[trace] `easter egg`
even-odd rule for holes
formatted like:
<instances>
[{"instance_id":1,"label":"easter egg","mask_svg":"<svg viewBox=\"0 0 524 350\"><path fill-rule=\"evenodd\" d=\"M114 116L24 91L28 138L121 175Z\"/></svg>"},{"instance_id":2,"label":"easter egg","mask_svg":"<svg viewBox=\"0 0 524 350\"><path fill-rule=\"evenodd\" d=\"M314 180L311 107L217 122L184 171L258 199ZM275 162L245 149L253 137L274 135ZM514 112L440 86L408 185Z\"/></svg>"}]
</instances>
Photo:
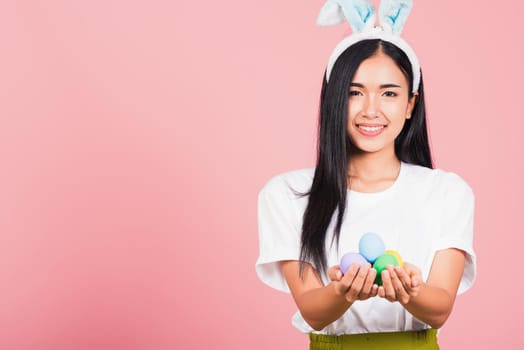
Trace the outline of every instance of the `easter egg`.
<instances>
[{"instance_id":1,"label":"easter egg","mask_svg":"<svg viewBox=\"0 0 524 350\"><path fill-rule=\"evenodd\" d=\"M386 250L385 252L386 254L390 254L394 256L397 260L398 264L398 266L402 267L403 265L403 261L400 255L397 251L393 250Z\"/></svg>"},{"instance_id":2,"label":"easter egg","mask_svg":"<svg viewBox=\"0 0 524 350\"><path fill-rule=\"evenodd\" d=\"M377 234L373 233L365 233L361 238L359 242L359 252L369 263L373 264L377 258L381 255L385 253L385 245L381 238Z\"/></svg>"},{"instance_id":3,"label":"easter egg","mask_svg":"<svg viewBox=\"0 0 524 350\"><path fill-rule=\"evenodd\" d=\"M361 255L359 253L349 252L344 255L341 259L340 264L340 268L343 274L347 273L346 272L352 264L356 262L359 266L367 262L365 258Z\"/></svg>"},{"instance_id":4,"label":"easter egg","mask_svg":"<svg viewBox=\"0 0 524 350\"><path fill-rule=\"evenodd\" d=\"M379 286L382 285L382 281L381 274L382 271L386 270L387 265L399 266L398 262L395 256L391 254L383 254L376 259L374 265L373 263L373 267L377 272L377 274L375 279L375 283L379 285Z\"/></svg>"}]
</instances>

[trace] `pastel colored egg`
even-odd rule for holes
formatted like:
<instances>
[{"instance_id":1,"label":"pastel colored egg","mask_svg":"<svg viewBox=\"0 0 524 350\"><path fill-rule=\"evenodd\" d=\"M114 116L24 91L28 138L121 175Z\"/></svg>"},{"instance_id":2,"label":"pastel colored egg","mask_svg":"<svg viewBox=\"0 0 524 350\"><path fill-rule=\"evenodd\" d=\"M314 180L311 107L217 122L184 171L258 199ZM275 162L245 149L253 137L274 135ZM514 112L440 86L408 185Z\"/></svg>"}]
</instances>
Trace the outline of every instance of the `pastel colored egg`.
<instances>
[{"instance_id":1,"label":"pastel colored egg","mask_svg":"<svg viewBox=\"0 0 524 350\"><path fill-rule=\"evenodd\" d=\"M369 263L373 264L378 257L385 253L385 245L381 238L377 234L373 233L365 233L361 238L359 242L359 252Z\"/></svg>"},{"instance_id":2,"label":"pastel colored egg","mask_svg":"<svg viewBox=\"0 0 524 350\"><path fill-rule=\"evenodd\" d=\"M373 263L373 267L377 272L377 274L375 279L375 283L379 285L379 286L382 285L382 281L381 274L382 271L386 270L387 265L399 266L398 262L395 256L390 254L383 254L376 259L374 265Z\"/></svg>"},{"instance_id":3,"label":"pastel colored egg","mask_svg":"<svg viewBox=\"0 0 524 350\"><path fill-rule=\"evenodd\" d=\"M398 252L394 250L386 250L385 252L386 254L390 254L394 256L397 260L398 264L398 266L403 267L403 260Z\"/></svg>"},{"instance_id":4,"label":"pastel colored egg","mask_svg":"<svg viewBox=\"0 0 524 350\"><path fill-rule=\"evenodd\" d=\"M358 253L353 252L349 252L344 255L341 259L340 264L340 268L343 274L345 274L351 265L356 262L360 267L363 264L367 263L366 259L361 255Z\"/></svg>"}]
</instances>

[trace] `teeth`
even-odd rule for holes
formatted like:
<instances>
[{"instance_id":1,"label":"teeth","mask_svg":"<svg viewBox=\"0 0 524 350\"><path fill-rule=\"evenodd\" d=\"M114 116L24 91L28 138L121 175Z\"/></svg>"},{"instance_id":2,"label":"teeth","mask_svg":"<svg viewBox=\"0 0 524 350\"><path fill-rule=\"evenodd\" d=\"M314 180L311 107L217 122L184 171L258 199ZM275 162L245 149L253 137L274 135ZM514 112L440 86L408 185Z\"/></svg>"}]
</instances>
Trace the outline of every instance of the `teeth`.
<instances>
[{"instance_id":1,"label":"teeth","mask_svg":"<svg viewBox=\"0 0 524 350\"><path fill-rule=\"evenodd\" d=\"M370 132L374 132L384 128L384 126L376 126L372 127L366 126L359 126L361 125L357 126L365 131Z\"/></svg>"}]
</instances>

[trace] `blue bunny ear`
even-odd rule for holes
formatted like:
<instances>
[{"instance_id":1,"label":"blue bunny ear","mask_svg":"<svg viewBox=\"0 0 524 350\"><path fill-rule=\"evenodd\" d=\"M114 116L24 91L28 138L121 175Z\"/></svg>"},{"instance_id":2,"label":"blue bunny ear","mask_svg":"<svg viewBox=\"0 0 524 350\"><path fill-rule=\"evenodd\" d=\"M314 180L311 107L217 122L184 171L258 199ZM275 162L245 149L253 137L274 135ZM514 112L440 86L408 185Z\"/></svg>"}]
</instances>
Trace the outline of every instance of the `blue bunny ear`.
<instances>
[{"instance_id":1,"label":"blue bunny ear","mask_svg":"<svg viewBox=\"0 0 524 350\"><path fill-rule=\"evenodd\" d=\"M373 27L375 23L375 10L373 4L365 0L328 0L321 10L317 19L317 24L326 26L339 24L347 20L351 26L354 32L360 32L367 28Z\"/></svg>"},{"instance_id":2,"label":"blue bunny ear","mask_svg":"<svg viewBox=\"0 0 524 350\"><path fill-rule=\"evenodd\" d=\"M402 31L407 18L411 10L413 4L413 0L382 0L379 9L379 15L380 23L384 30L391 32L395 34L400 34Z\"/></svg>"}]
</instances>

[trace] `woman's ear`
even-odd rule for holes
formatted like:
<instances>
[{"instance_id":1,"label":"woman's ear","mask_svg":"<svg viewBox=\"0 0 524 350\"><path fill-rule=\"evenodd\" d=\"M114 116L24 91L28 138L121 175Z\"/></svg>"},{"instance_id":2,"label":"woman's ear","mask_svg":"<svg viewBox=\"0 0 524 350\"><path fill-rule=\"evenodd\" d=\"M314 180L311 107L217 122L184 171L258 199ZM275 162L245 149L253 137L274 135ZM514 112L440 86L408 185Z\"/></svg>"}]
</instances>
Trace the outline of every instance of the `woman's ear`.
<instances>
[{"instance_id":1,"label":"woman's ear","mask_svg":"<svg viewBox=\"0 0 524 350\"><path fill-rule=\"evenodd\" d=\"M413 112L414 107L418 101L418 96L419 96L418 92L416 92L409 98L406 114L406 119L410 119L412 115L412 110Z\"/></svg>"}]
</instances>

